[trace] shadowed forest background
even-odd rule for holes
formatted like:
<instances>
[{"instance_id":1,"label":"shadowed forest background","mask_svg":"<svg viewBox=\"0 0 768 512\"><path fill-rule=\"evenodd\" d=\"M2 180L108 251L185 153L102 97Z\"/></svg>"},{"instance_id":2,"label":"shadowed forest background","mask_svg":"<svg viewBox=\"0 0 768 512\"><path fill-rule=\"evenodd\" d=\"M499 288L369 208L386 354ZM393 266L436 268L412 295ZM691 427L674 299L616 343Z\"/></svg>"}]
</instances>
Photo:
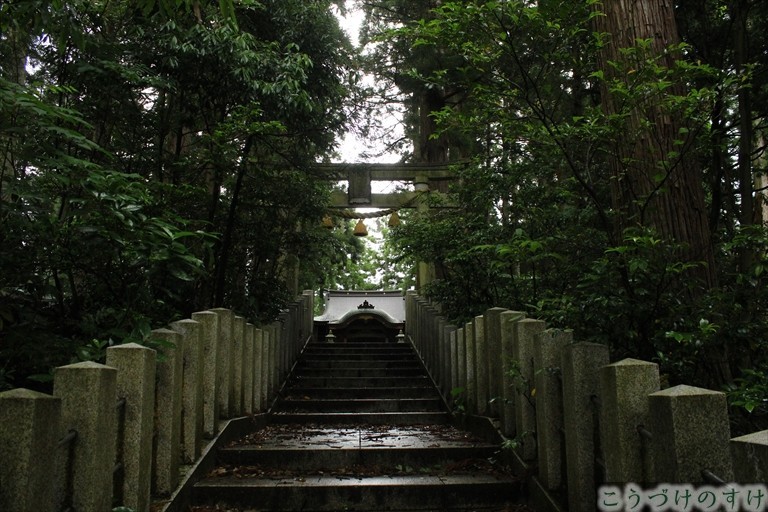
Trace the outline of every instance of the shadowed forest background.
<instances>
[{"instance_id":1,"label":"shadowed forest background","mask_svg":"<svg viewBox=\"0 0 768 512\"><path fill-rule=\"evenodd\" d=\"M214 305L228 307L258 324L272 320L297 289L408 288L417 262L430 263L434 278L420 291L440 304L447 316L460 322L495 306L522 310L557 327L574 329L577 340L609 344L614 358L635 357L658 362L670 384L681 382L728 391L736 431L768 427L768 229L768 157L765 153L768 111L768 3L756 0L697 0L636 2L583 0L496 1L378 0L354 2L366 14L357 48L338 24L346 3L321 0L141 0L136 2L13 0L0 3L0 388L49 386L51 368L76 360L101 360L106 346L132 341L153 345L150 329ZM337 160L338 139L349 130L401 156L403 162L454 164L456 208L402 214L402 225L385 230L385 243L376 254L351 232L355 222L336 218L336 230L322 228L333 184L319 178L312 164ZM403 130L394 130L381 119L398 112Z\"/></svg>"}]
</instances>

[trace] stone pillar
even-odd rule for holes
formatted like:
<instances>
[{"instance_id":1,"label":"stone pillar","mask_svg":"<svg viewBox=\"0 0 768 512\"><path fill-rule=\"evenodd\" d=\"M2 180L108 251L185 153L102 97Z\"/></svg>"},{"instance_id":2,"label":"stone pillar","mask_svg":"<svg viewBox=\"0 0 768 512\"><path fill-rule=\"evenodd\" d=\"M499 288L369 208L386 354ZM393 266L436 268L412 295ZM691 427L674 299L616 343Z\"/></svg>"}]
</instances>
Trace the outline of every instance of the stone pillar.
<instances>
[{"instance_id":1,"label":"stone pillar","mask_svg":"<svg viewBox=\"0 0 768 512\"><path fill-rule=\"evenodd\" d=\"M595 432L598 427L594 422L597 417L595 399L599 391L599 368L609 363L609 348L605 345L592 343L580 342L564 347L562 360L563 376L563 393L568 489L568 502L570 512L590 512L596 510L595 457L597 448L595 444Z\"/></svg>"},{"instance_id":2,"label":"stone pillar","mask_svg":"<svg viewBox=\"0 0 768 512\"><path fill-rule=\"evenodd\" d=\"M422 297L417 297L414 304L415 313L413 329L411 334L414 347L417 352L423 360L424 356L423 345L425 336L424 332L425 314L426 302Z\"/></svg>"},{"instance_id":3,"label":"stone pillar","mask_svg":"<svg viewBox=\"0 0 768 512\"><path fill-rule=\"evenodd\" d=\"M156 431L154 457L154 474L153 478L154 492L163 496L170 495L175 489L179 482L180 449L181 439L182 388L183 370L183 347L180 334L168 329L157 329L152 331L152 336L173 344L177 348L165 350L163 359L157 363L155 427Z\"/></svg>"},{"instance_id":4,"label":"stone pillar","mask_svg":"<svg viewBox=\"0 0 768 512\"><path fill-rule=\"evenodd\" d=\"M510 438L516 436L516 415L515 411L516 401L516 392L514 380L509 372L513 359L513 348L517 342L517 334L516 323L525 317L524 312L514 311L505 311L499 315L500 347L501 352L500 361L502 365L501 374L501 395L502 409L500 414L502 433Z\"/></svg>"},{"instance_id":5,"label":"stone pillar","mask_svg":"<svg viewBox=\"0 0 768 512\"><path fill-rule=\"evenodd\" d=\"M264 372L265 384L265 407L268 409L271 405L274 369L274 355L276 344L274 327L272 324L265 326L265 351Z\"/></svg>"},{"instance_id":6,"label":"stone pillar","mask_svg":"<svg viewBox=\"0 0 768 512\"><path fill-rule=\"evenodd\" d=\"M741 484L760 483L764 483L768 482L768 430L761 431L731 439L730 442L730 450L735 481Z\"/></svg>"},{"instance_id":7,"label":"stone pillar","mask_svg":"<svg viewBox=\"0 0 768 512\"><path fill-rule=\"evenodd\" d=\"M233 376L233 390L231 412L233 416L242 416L244 407L243 392L244 341L246 319L241 316L233 316L232 348Z\"/></svg>"},{"instance_id":8,"label":"stone pillar","mask_svg":"<svg viewBox=\"0 0 768 512\"><path fill-rule=\"evenodd\" d=\"M486 343L485 326L484 317L481 315L475 317L473 323L474 333L475 361L475 399L477 406L477 414L485 416L489 415L490 401L489 389L490 373L489 357Z\"/></svg>"},{"instance_id":9,"label":"stone pillar","mask_svg":"<svg viewBox=\"0 0 768 512\"><path fill-rule=\"evenodd\" d=\"M270 381L269 388L270 402L275 397L280 376L280 358L282 350L282 331L278 322L273 322L270 326L271 331L270 340L271 344L270 353L271 360L270 369Z\"/></svg>"},{"instance_id":10,"label":"stone pillar","mask_svg":"<svg viewBox=\"0 0 768 512\"><path fill-rule=\"evenodd\" d=\"M701 471L707 469L726 481L732 481L733 477L729 449L730 428L725 393L684 385L678 385L649 395L650 432L654 435L652 440L655 475L658 482L673 483L703 483Z\"/></svg>"},{"instance_id":11,"label":"stone pillar","mask_svg":"<svg viewBox=\"0 0 768 512\"><path fill-rule=\"evenodd\" d=\"M430 318L429 327L430 331L428 341L429 339L429 353L432 375L439 387L440 379L440 367L441 363L440 358L440 340L442 331L441 322L444 322L444 318L441 316L437 307L433 305L430 309Z\"/></svg>"},{"instance_id":12,"label":"stone pillar","mask_svg":"<svg viewBox=\"0 0 768 512\"><path fill-rule=\"evenodd\" d=\"M152 455L152 444L154 421L156 362L157 354L155 350L133 343L109 347L106 352L106 363L117 370L116 390L118 398L125 399L124 422L122 429L123 439L117 442L122 443L123 465L123 497L122 504L138 512L148 512L150 504Z\"/></svg>"},{"instance_id":13,"label":"stone pillar","mask_svg":"<svg viewBox=\"0 0 768 512\"><path fill-rule=\"evenodd\" d=\"M461 397L457 396L453 396L453 400L454 404L458 400L464 400L466 405L467 394L468 396L467 389L468 384L467 379L466 345L465 334L465 328L463 327L456 330L456 347L457 353L456 357L457 361L456 369L457 377L457 384L454 389L456 390L455 393L461 393Z\"/></svg>"},{"instance_id":14,"label":"stone pillar","mask_svg":"<svg viewBox=\"0 0 768 512\"><path fill-rule=\"evenodd\" d=\"M186 319L171 323L171 329L181 334L181 344L183 348L182 422L181 446L182 461L187 464L193 464L201 454L203 431L203 388L205 359L202 338L202 325L198 322L190 319Z\"/></svg>"},{"instance_id":15,"label":"stone pillar","mask_svg":"<svg viewBox=\"0 0 768 512\"><path fill-rule=\"evenodd\" d=\"M254 387L255 365L254 345L255 327L252 323L247 323L245 329L243 359L243 414L250 415L254 413Z\"/></svg>"},{"instance_id":16,"label":"stone pillar","mask_svg":"<svg viewBox=\"0 0 768 512\"><path fill-rule=\"evenodd\" d=\"M459 387L458 378L458 351L457 342L458 328L454 325L449 325L445 328L448 330L449 354L449 372L450 378L449 387L446 391L446 396L450 396L451 391Z\"/></svg>"},{"instance_id":17,"label":"stone pillar","mask_svg":"<svg viewBox=\"0 0 768 512\"><path fill-rule=\"evenodd\" d=\"M116 411L117 399L116 389L117 371L113 368L92 362L83 362L56 368L54 375L54 395L61 399L61 426L64 432L74 430L78 433L72 450L73 459L70 463L72 474L72 506L75 510L92 511L107 511L112 509L113 471L116 457L117 417Z\"/></svg>"},{"instance_id":18,"label":"stone pillar","mask_svg":"<svg viewBox=\"0 0 768 512\"><path fill-rule=\"evenodd\" d=\"M425 342L428 332L426 327L427 323L427 312L428 302L424 299L420 298L417 305L417 319L416 328L413 339L417 351L425 364L429 364L426 360L425 346Z\"/></svg>"},{"instance_id":19,"label":"stone pillar","mask_svg":"<svg viewBox=\"0 0 768 512\"><path fill-rule=\"evenodd\" d=\"M443 396L448 396L450 393L453 386L453 373L452 360L453 348L452 335L455 330L455 326L443 322L441 350L443 354L442 363L442 392Z\"/></svg>"},{"instance_id":20,"label":"stone pillar","mask_svg":"<svg viewBox=\"0 0 768 512\"><path fill-rule=\"evenodd\" d=\"M475 333L473 322L467 322L464 329L465 349L466 378L465 405L469 414L478 414L478 407L476 402L477 392L477 379L475 370L476 366L476 357L474 333Z\"/></svg>"},{"instance_id":21,"label":"stone pillar","mask_svg":"<svg viewBox=\"0 0 768 512\"><path fill-rule=\"evenodd\" d=\"M300 310L301 303L297 301L290 306L290 313L286 339L287 343L286 348L286 354L285 363L283 367L283 378L285 378L289 372L298 354L299 344Z\"/></svg>"},{"instance_id":22,"label":"stone pillar","mask_svg":"<svg viewBox=\"0 0 768 512\"><path fill-rule=\"evenodd\" d=\"M412 335L416 319L415 305L417 296L415 290L408 290L405 294L405 304L406 318L405 325L404 329L406 336Z\"/></svg>"},{"instance_id":23,"label":"stone pillar","mask_svg":"<svg viewBox=\"0 0 768 512\"><path fill-rule=\"evenodd\" d=\"M489 369L489 394L493 401L490 405L490 415L496 418L501 418L503 409L503 372L504 362L502 357L501 330L501 313L508 311L503 308L492 308L485 311L485 330Z\"/></svg>"},{"instance_id":24,"label":"stone pillar","mask_svg":"<svg viewBox=\"0 0 768 512\"><path fill-rule=\"evenodd\" d=\"M632 359L623 360L600 368L600 395L601 399L600 424L603 458L605 462L605 482L623 484L628 482L639 483L650 483L654 471L648 465L652 459L648 450L643 449L643 442L637 431L639 425L648 426L648 395L659 390L660 384L658 364Z\"/></svg>"},{"instance_id":25,"label":"stone pillar","mask_svg":"<svg viewBox=\"0 0 768 512\"><path fill-rule=\"evenodd\" d=\"M445 327L447 324L446 319L442 316L438 316L436 319L435 326L437 330L434 337L435 345L436 364L435 365L435 380L440 390L444 393L446 377L445 364L446 357L445 350L446 345L445 340Z\"/></svg>"},{"instance_id":26,"label":"stone pillar","mask_svg":"<svg viewBox=\"0 0 768 512\"><path fill-rule=\"evenodd\" d=\"M270 362L271 354L270 356L271 341L270 337L271 333L269 326L265 326L262 330L262 365L261 380L262 406L263 410L267 410L270 406L269 401L269 388Z\"/></svg>"},{"instance_id":27,"label":"stone pillar","mask_svg":"<svg viewBox=\"0 0 768 512\"><path fill-rule=\"evenodd\" d=\"M512 359L517 362L519 374L514 385L516 389L515 402L515 428L519 438L520 446L518 453L524 460L529 461L536 458L537 451L535 439L536 421L536 410L533 404L535 384L534 379L536 369L534 365L534 350L536 337L546 329L545 321L524 318L515 323L516 337L516 342L512 347Z\"/></svg>"},{"instance_id":28,"label":"stone pillar","mask_svg":"<svg viewBox=\"0 0 768 512\"><path fill-rule=\"evenodd\" d=\"M205 437L211 439L217 434L218 430L218 354L219 318L217 314L209 311L192 313L192 320L199 322L201 329L201 341L203 348L203 381L202 385L203 401L203 432Z\"/></svg>"},{"instance_id":29,"label":"stone pillar","mask_svg":"<svg viewBox=\"0 0 768 512\"><path fill-rule=\"evenodd\" d=\"M61 411L61 400L49 395L26 389L14 389L0 393L0 461L0 510L7 512L26 512L31 511L52 512L59 509L57 482L60 478L56 473L61 457L61 450L56 447L61 433L60 421Z\"/></svg>"},{"instance_id":30,"label":"stone pillar","mask_svg":"<svg viewBox=\"0 0 768 512\"><path fill-rule=\"evenodd\" d=\"M551 490L559 489L563 482L563 449L564 441L563 405L561 356L564 347L573 341L572 330L548 329L538 335L534 350L534 365L537 370L534 380L536 388L536 423L539 478L545 488Z\"/></svg>"},{"instance_id":31,"label":"stone pillar","mask_svg":"<svg viewBox=\"0 0 768 512\"><path fill-rule=\"evenodd\" d=\"M217 384L219 415L220 418L230 418L234 416L234 362L232 344L234 316L233 311L222 308L217 308L210 310L218 315L219 319L218 358L218 366L217 375L219 380Z\"/></svg>"},{"instance_id":32,"label":"stone pillar","mask_svg":"<svg viewBox=\"0 0 768 512\"><path fill-rule=\"evenodd\" d=\"M261 412L263 409L263 382L263 355L264 351L263 338L263 333L262 329L254 328L253 351L254 349L254 367L253 388L254 412Z\"/></svg>"},{"instance_id":33,"label":"stone pillar","mask_svg":"<svg viewBox=\"0 0 768 512\"><path fill-rule=\"evenodd\" d=\"M314 305L315 295L314 290L304 290L302 305L303 316L299 333L301 339L299 349L296 354L297 359L309 338L313 335L314 327Z\"/></svg>"}]
</instances>

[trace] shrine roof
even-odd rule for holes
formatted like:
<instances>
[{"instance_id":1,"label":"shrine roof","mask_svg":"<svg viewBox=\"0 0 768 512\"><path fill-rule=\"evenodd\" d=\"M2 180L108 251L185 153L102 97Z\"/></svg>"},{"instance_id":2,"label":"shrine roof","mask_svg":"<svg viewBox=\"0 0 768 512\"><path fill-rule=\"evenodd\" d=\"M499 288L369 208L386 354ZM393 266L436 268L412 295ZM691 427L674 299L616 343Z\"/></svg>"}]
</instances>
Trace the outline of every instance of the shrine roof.
<instances>
[{"instance_id":1,"label":"shrine roof","mask_svg":"<svg viewBox=\"0 0 768 512\"><path fill-rule=\"evenodd\" d=\"M352 312L367 312L374 311L384 314L400 323L405 323L405 298L401 290L393 291L329 291L324 293L325 305L325 310L323 314L314 318L314 322L326 322L333 323L337 322Z\"/></svg>"}]
</instances>

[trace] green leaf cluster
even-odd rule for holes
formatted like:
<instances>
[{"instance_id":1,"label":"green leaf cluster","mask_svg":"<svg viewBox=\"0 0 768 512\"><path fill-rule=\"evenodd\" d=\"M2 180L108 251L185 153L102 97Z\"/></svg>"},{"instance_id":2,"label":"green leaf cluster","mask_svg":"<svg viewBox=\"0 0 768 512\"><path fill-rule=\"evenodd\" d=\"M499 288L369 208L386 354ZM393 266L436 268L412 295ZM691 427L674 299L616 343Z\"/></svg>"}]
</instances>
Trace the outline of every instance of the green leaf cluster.
<instances>
[{"instance_id":1,"label":"green leaf cluster","mask_svg":"<svg viewBox=\"0 0 768 512\"><path fill-rule=\"evenodd\" d=\"M147 332L212 305L230 307L257 323L271 321L297 289L312 287L325 269L315 264L330 235L315 228L324 212L331 186L313 175L310 164L333 155L336 136L345 125L354 51L330 9L333 2L276 1L202 2L187 0L150 0L138 2L106 2L23 0L0 4L0 360L3 386L39 386L26 377L49 374L50 367L80 359L102 359L107 346L134 340L159 348ZM310 271L293 280L297 259Z\"/></svg>"}]
</instances>

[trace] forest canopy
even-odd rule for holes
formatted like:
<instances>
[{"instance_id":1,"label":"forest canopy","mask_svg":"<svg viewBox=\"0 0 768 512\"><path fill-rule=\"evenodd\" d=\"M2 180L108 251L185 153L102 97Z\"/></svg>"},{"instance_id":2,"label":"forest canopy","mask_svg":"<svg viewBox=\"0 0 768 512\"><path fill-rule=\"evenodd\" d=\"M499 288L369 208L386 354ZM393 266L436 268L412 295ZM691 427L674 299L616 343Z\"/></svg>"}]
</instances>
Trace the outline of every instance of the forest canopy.
<instances>
[{"instance_id":1,"label":"forest canopy","mask_svg":"<svg viewBox=\"0 0 768 512\"><path fill-rule=\"evenodd\" d=\"M16 0L0 4L0 385L10 387L44 381L52 366L77 359L98 359L109 343L148 342L150 328L214 305L232 308L255 322L270 321L299 288L366 287L363 272L379 273L390 286L408 286L397 280L421 262L429 265L431 277L420 289L458 322L496 306L522 310L555 326L574 329L577 339L608 344L614 358L637 357L658 362L670 381L720 388L755 421L768 417L768 350L766 120L768 112L768 4L755 0L600 2L596 0L369 0L352 3L366 14L359 47L354 47L333 13L344 12L345 2L288 0L144 0L137 2ZM312 163L332 160L339 136L351 129L401 153L403 162L453 165L453 208L403 213L403 223L387 232L385 259L373 265L347 221L331 232L320 227L333 185L317 176ZM375 113L401 111L404 137L392 137Z\"/></svg>"},{"instance_id":2,"label":"forest canopy","mask_svg":"<svg viewBox=\"0 0 768 512\"><path fill-rule=\"evenodd\" d=\"M3 1L0 13L0 384L34 386L32 379L46 380L52 366L79 359L99 359L107 345L129 341L149 342L149 330L213 305L230 307L257 323L272 320L297 289L323 287L326 273L336 274L361 248L348 229L331 234L319 227L331 186L313 175L311 164L330 157L348 121L359 75L354 49L331 11L332 2L289 0L210 3L168 0L124 2Z\"/></svg>"},{"instance_id":3,"label":"forest canopy","mask_svg":"<svg viewBox=\"0 0 768 512\"><path fill-rule=\"evenodd\" d=\"M660 2L603 2L584 0L410 2L402 0L366 1L367 70L380 78L380 98L406 102L405 127L413 160L453 163L460 179L454 190L460 206L406 219L391 240L401 258L431 263L434 277L424 291L458 324L494 306L522 310L557 327L574 329L576 338L610 345L613 358L635 357L658 362L671 383L682 382L729 390L731 402L765 419L768 403L765 270L766 266L766 115L768 108L767 4L751 1Z\"/></svg>"}]
</instances>

